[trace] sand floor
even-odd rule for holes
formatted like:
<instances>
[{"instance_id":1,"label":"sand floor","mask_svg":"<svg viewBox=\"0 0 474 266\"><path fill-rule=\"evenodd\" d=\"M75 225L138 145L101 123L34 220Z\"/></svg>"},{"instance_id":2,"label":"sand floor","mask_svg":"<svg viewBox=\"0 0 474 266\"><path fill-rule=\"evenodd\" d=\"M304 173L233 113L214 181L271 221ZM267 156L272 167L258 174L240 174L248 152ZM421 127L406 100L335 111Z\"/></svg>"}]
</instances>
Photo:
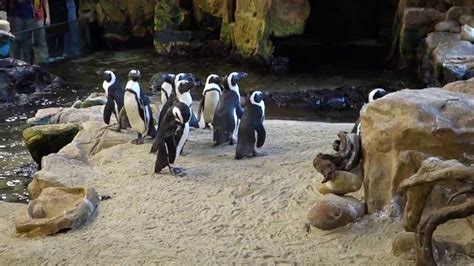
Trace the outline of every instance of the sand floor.
<instances>
[{"instance_id":1,"label":"sand floor","mask_svg":"<svg viewBox=\"0 0 474 266\"><path fill-rule=\"evenodd\" d=\"M93 220L83 228L49 237L30 239L16 236L13 224L14 218L26 205L0 203L0 264L146 264L150 263L171 264L219 264L244 263L342 265L354 264L363 265L402 265L414 263L392 256L391 251L391 238L402 229L397 220L381 215L367 216L359 222L333 231L323 231L313 228L308 233L305 226L307 210L319 196L313 189L314 170L312 160L317 152L329 152L338 131L351 129L352 125L270 120L266 121L267 141L261 150L268 152L268 156L238 161L233 159L236 146L211 147L212 133L207 130L192 130L185 151L185 156L179 158L178 165L186 168L188 175L180 178L170 176L167 171L162 175L152 175L155 155L148 153L151 144L151 140L140 146L124 144L113 147L108 152L111 156L96 155L98 175L87 179L87 185L95 188L100 195L111 195L112 199L101 202ZM461 258L461 264L467 263L469 259Z\"/></svg>"}]
</instances>

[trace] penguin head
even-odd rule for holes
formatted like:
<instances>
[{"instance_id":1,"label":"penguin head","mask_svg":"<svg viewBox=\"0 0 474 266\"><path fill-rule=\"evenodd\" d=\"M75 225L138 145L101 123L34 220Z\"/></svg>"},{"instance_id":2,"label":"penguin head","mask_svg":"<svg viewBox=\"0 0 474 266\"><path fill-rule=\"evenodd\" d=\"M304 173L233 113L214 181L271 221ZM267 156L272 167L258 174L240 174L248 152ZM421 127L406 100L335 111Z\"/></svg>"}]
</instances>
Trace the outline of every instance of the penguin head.
<instances>
[{"instance_id":1,"label":"penguin head","mask_svg":"<svg viewBox=\"0 0 474 266\"><path fill-rule=\"evenodd\" d=\"M243 78L247 77L247 73L243 72L233 72L228 75L229 76L224 77L223 81L224 85L224 88L236 91L238 91L239 88L238 87L237 82Z\"/></svg>"},{"instance_id":2,"label":"penguin head","mask_svg":"<svg viewBox=\"0 0 474 266\"><path fill-rule=\"evenodd\" d=\"M190 91L194 86L194 82L193 82L189 80L185 79L186 80L182 80L178 81L177 86L177 91L179 94L183 94Z\"/></svg>"},{"instance_id":3,"label":"penguin head","mask_svg":"<svg viewBox=\"0 0 474 266\"><path fill-rule=\"evenodd\" d=\"M380 88L377 88L373 90L369 93L368 101L369 103L374 101L378 99L383 97L388 94L384 89Z\"/></svg>"},{"instance_id":4,"label":"penguin head","mask_svg":"<svg viewBox=\"0 0 474 266\"><path fill-rule=\"evenodd\" d=\"M136 82L140 79L141 75L140 71L138 70L133 69L131 70L130 71L128 75L129 80L132 80Z\"/></svg>"},{"instance_id":5,"label":"penguin head","mask_svg":"<svg viewBox=\"0 0 474 266\"><path fill-rule=\"evenodd\" d=\"M269 95L269 93L263 92L257 90L250 93L248 98L250 103L254 105L259 105L260 107L263 103L264 105L264 101Z\"/></svg>"},{"instance_id":6,"label":"penguin head","mask_svg":"<svg viewBox=\"0 0 474 266\"><path fill-rule=\"evenodd\" d=\"M116 79L115 75L112 71L108 70L107 70L103 72L104 81L105 81L109 83L114 83Z\"/></svg>"},{"instance_id":7,"label":"penguin head","mask_svg":"<svg viewBox=\"0 0 474 266\"><path fill-rule=\"evenodd\" d=\"M212 75L209 75L206 81L206 85L209 84L213 83L214 84L218 84L216 85L220 84L221 81L219 76L215 74L210 74Z\"/></svg>"},{"instance_id":8,"label":"penguin head","mask_svg":"<svg viewBox=\"0 0 474 266\"><path fill-rule=\"evenodd\" d=\"M165 83L173 84L173 83L175 76L174 74L168 73L169 74L164 74L162 77L164 81L162 82Z\"/></svg>"}]
</instances>

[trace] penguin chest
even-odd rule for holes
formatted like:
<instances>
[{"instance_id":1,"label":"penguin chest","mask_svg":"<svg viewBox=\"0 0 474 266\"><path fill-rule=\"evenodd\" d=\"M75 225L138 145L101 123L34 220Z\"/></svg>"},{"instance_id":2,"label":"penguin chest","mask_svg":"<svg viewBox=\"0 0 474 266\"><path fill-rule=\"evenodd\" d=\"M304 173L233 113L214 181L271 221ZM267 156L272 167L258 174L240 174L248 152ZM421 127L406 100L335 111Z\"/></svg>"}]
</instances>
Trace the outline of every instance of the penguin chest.
<instances>
[{"instance_id":1,"label":"penguin chest","mask_svg":"<svg viewBox=\"0 0 474 266\"><path fill-rule=\"evenodd\" d=\"M141 134L145 134L147 130L146 126L147 124L145 120L141 117L140 112L142 112L138 101L134 94L127 92L125 94L124 100L124 104L127 115L128 118L131 125L134 130Z\"/></svg>"},{"instance_id":2,"label":"penguin chest","mask_svg":"<svg viewBox=\"0 0 474 266\"><path fill-rule=\"evenodd\" d=\"M207 93L205 98L204 115L204 119L206 123L212 123L214 115L220 96L218 92L212 91L214 92L209 92Z\"/></svg>"}]
</instances>

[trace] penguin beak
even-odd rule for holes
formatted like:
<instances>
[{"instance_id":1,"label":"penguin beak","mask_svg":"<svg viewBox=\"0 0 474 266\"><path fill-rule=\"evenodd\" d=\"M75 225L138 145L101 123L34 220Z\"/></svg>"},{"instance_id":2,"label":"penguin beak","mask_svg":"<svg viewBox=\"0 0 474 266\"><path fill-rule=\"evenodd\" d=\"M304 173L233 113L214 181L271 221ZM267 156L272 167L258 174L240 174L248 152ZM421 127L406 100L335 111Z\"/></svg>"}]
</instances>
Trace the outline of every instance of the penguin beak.
<instances>
[{"instance_id":1,"label":"penguin beak","mask_svg":"<svg viewBox=\"0 0 474 266\"><path fill-rule=\"evenodd\" d=\"M199 87L203 85L202 84L201 80L197 79L199 78L194 78L193 81L194 81L194 85L195 87Z\"/></svg>"},{"instance_id":2,"label":"penguin beak","mask_svg":"<svg viewBox=\"0 0 474 266\"><path fill-rule=\"evenodd\" d=\"M272 97L272 93L270 92L262 92L262 97L264 100L268 99Z\"/></svg>"}]
</instances>

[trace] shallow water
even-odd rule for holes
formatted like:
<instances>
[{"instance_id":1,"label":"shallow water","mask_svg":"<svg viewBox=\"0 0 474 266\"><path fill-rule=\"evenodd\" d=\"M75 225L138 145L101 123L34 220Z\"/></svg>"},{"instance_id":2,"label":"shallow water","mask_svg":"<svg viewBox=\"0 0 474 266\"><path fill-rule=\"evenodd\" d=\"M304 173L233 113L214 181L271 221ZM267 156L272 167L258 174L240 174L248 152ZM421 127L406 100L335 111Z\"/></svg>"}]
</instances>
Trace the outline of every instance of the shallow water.
<instances>
[{"instance_id":1,"label":"shallow water","mask_svg":"<svg viewBox=\"0 0 474 266\"><path fill-rule=\"evenodd\" d=\"M309 70L288 75L270 74L262 70L249 67L232 65L224 59L199 59L173 60L161 58L154 55L151 49L100 52L78 59L74 59L45 66L49 70L71 84L68 88L43 97L41 101L27 106L10 108L1 110L0 119L0 199L15 202L28 202L27 194L24 189L34 171L35 167L21 137L21 133L25 126L25 120L33 115L37 109L53 106L65 106L70 105L78 99L84 99L92 92L102 92L102 73L106 70L114 70L124 86L129 69L139 69L142 74L142 87L148 88L151 76L158 72L190 72L194 74L204 82L207 76L212 73L223 75L233 71L244 71L248 73L248 77L239 83L240 88L243 93L256 89L275 92L287 92L308 90L331 89L344 86L365 87L379 87L385 84L392 84L399 89L406 87L415 87L419 86L414 77L400 74L376 66L372 67L352 65L325 66L321 65ZM328 111L324 110L285 108L269 105L267 109L267 118L310 120L332 122L353 122L358 114L353 110Z\"/></svg>"}]
</instances>

